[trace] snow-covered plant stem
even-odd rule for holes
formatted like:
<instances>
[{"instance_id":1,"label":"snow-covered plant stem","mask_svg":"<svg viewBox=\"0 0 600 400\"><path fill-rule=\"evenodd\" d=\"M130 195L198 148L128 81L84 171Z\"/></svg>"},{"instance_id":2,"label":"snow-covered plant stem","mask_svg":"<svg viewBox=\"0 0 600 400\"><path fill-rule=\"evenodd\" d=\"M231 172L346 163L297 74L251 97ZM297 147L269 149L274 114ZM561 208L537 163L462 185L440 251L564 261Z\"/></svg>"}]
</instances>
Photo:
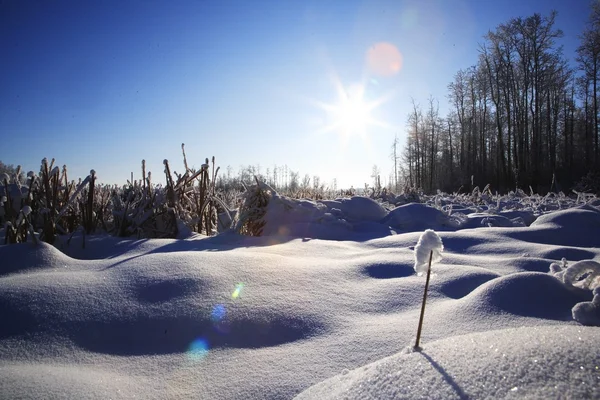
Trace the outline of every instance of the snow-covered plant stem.
<instances>
[{"instance_id":1,"label":"snow-covered plant stem","mask_svg":"<svg viewBox=\"0 0 600 400\"><path fill-rule=\"evenodd\" d=\"M95 216L93 204L94 206L95 182L96 178L94 170L91 169L89 179L90 177L86 206L82 207L83 213L82 223L84 230L84 232L89 234L93 232L95 227L95 223L94 218Z\"/></svg>"},{"instance_id":2,"label":"snow-covered plant stem","mask_svg":"<svg viewBox=\"0 0 600 400\"><path fill-rule=\"evenodd\" d=\"M414 350L420 350L420 340L427 296L430 279L431 269L432 264L441 260L443 248L442 240L436 232L428 228L420 237L418 242L414 249L415 259L414 270L420 275L425 272L425 267L427 274L419 322Z\"/></svg>"},{"instance_id":3,"label":"snow-covered plant stem","mask_svg":"<svg viewBox=\"0 0 600 400\"><path fill-rule=\"evenodd\" d=\"M425 286L421 309L420 316L417 333L416 340L414 348L417 350L420 349L420 339L421 335L425 309L428 290L430 279L431 265L433 254L433 250L431 250L430 253L428 266Z\"/></svg>"}]
</instances>

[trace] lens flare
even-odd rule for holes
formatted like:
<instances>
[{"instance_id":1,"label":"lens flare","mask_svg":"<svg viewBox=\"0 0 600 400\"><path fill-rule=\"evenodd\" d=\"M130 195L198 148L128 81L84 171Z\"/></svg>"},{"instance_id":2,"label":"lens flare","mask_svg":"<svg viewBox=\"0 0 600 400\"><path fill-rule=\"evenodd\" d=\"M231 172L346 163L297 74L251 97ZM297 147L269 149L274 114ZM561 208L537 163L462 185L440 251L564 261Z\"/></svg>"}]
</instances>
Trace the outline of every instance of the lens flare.
<instances>
[{"instance_id":1,"label":"lens flare","mask_svg":"<svg viewBox=\"0 0 600 400\"><path fill-rule=\"evenodd\" d=\"M206 339L198 338L189 345L187 354L189 359L192 361L201 361L208 354L209 350L209 345Z\"/></svg>"},{"instance_id":2,"label":"lens flare","mask_svg":"<svg viewBox=\"0 0 600 400\"><path fill-rule=\"evenodd\" d=\"M235 300L236 299L240 296L242 288L244 287L244 284L242 283L238 283L231 297Z\"/></svg>"},{"instance_id":3,"label":"lens flare","mask_svg":"<svg viewBox=\"0 0 600 400\"><path fill-rule=\"evenodd\" d=\"M384 42L380 42L372 46L367 52L367 64L370 71L377 75L387 77L395 75L401 70L403 62L402 56L397 47L390 43Z\"/></svg>"},{"instance_id":4,"label":"lens flare","mask_svg":"<svg viewBox=\"0 0 600 400\"><path fill-rule=\"evenodd\" d=\"M222 321L226 316L227 312L225 306L221 304L217 304L217 305L213 307L213 309L211 313L211 318L214 323L216 323Z\"/></svg>"}]
</instances>

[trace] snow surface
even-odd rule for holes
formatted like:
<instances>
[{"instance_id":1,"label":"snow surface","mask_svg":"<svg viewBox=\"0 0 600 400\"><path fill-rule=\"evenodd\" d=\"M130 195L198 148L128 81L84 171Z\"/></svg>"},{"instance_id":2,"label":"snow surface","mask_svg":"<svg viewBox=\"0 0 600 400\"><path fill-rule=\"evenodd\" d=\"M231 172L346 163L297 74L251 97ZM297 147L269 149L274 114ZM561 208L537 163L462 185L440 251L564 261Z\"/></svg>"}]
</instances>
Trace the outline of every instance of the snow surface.
<instances>
[{"instance_id":1,"label":"snow surface","mask_svg":"<svg viewBox=\"0 0 600 400\"><path fill-rule=\"evenodd\" d=\"M600 262L600 210L592 205L559 210L562 206L544 210L545 203L521 204L519 198L508 198L494 210L441 198L438 209L422 204L402 205L391 210L366 198L314 203L281 198L266 215L265 237L244 237L230 232L209 238L133 240L106 236L87 237L84 249L81 236L74 236L69 246L26 243L0 246L0 398L286 399L479 398L600 398L600 329L573 320L579 309L598 308L598 294L579 282L568 284L557 274L582 260ZM413 271L415 246L424 229L435 229L443 241L444 256L431 277L420 352L412 352L425 281ZM590 276L571 272L567 275L585 280Z\"/></svg>"}]
</instances>

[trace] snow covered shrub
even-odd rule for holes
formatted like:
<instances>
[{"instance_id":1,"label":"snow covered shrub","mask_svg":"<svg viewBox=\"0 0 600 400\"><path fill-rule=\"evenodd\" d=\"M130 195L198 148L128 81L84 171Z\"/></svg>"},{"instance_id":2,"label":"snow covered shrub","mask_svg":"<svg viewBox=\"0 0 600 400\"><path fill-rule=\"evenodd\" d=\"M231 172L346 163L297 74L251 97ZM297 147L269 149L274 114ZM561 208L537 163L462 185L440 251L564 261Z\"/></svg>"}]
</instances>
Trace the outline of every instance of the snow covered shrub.
<instances>
[{"instance_id":1,"label":"snow covered shrub","mask_svg":"<svg viewBox=\"0 0 600 400\"><path fill-rule=\"evenodd\" d=\"M274 191L270 186L260 181L255 176L256 184L246 188L243 198L243 202L238 212L238 217L235 226L235 231L243 235L256 236L261 236L266 222L265 217L270 200Z\"/></svg>"},{"instance_id":2,"label":"snow covered shrub","mask_svg":"<svg viewBox=\"0 0 600 400\"><path fill-rule=\"evenodd\" d=\"M410 203L420 203L422 198L423 194L422 190L420 190L414 187L406 185L403 189L402 193L394 198L394 203L396 206L405 204Z\"/></svg>"},{"instance_id":3,"label":"snow covered shrub","mask_svg":"<svg viewBox=\"0 0 600 400\"><path fill-rule=\"evenodd\" d=\"M600 172L594 172L590 171L588 174L581 178L579 182L578 181L572 189L576 192L583 192L593 194L600 196Z\"/></svg>"},{"instance_id":4,"label":"snow covered shrub","mask_svg":"<svg viewBox=\"0 0 600 400\"><path fill-rule=\"evenodd\" d=\"M215 168L215 156L212 157L211 166L207 157L199 170L192 169L188 167L184 144L182 145L185 172L181 174L174 173L178 180L173 181L167 159L165 162L165 173L167 177L167 205L174 210L177 218L190 230L208 235L216 234L218 226L218 216L220 212L228 213L228 209L222 200L217 197L215 185L220 166Z\"/></svg>"},{"instance_id":5,"label":"snow covered shrub","mask_svg":"<svg viewBox=\"0 0 600 400\"><path fill-rule=\"evenodd\" d=\"M94 194L93 183L96 177L93 173L77 185L72 181L68 182L66 165L61 170L55 164L54 158L49 164L47 159L42 159L40 171L38 175L32 172L28 172L25 184L19 179L20 172L14 176L11 184L7 178L0 186L5 194L3 204L2 218L7 224L5 243L18 243L27 240L27 232L31 233L32 238L35 242L34 232L39 232L41 240L53 244L57 234L65 234L74 232L79 226L83 226L88 233L92 231L96 223L93 202ZM88 192L83 191L89 185Z\"/></svg>"},{"instance_id":6,"label":"snow covered shrub","mask_svg":"<svg viewBox=\"0 0 600 400\"><path fill-rule=\"evenodd\" d=\"M108 231L115 235L123 237L134 235L146 238L175 237L176 233L174 230L174 221L171 221L173 213L169 213L164 201L161 198L160 189L154 187L148 178L147 184L141 185L136 182L127 186L120 190L114 190L112 194L110 211L113 219L113 223Z\"/></svg>"}]
</instances>

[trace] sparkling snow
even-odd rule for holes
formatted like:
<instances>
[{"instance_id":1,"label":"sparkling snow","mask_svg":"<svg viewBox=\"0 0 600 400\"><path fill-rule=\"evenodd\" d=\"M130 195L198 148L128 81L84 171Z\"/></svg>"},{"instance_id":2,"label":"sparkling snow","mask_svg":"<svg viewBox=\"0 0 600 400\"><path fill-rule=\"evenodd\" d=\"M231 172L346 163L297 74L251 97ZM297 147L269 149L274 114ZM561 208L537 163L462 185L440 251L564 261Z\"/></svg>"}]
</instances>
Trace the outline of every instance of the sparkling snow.
<instances>
[{"instance_id":1,"label":"sparkling snow","mask_svg":"<svg viewBox=\"0 0 600 400\"><path fill-rule=\"evenodd\" d=\"M557 199L552 210L541 202L524 204L508 197L494 209L452 199L438 199L438 209L424 204L385 206L363 197L319 203L280 198L266 214L265 237L245 237L230 233L208 238L134 240L99 235L87 237L84 249L81 235L55 247L39 242L0 246L0 398L107 398L282 399L501 398L600 398L600 328L595 325L600 296L591 270L564 272L584 259L588 267L600 262L600 210L591 204L565 209ZM414 273L414 249L424 229L435 229L443 241L444 256L431 278L420 352L409 351L415 338L425 280ZM564 282L565 274L576 282Z\"/></svg>"}]
</instances>

